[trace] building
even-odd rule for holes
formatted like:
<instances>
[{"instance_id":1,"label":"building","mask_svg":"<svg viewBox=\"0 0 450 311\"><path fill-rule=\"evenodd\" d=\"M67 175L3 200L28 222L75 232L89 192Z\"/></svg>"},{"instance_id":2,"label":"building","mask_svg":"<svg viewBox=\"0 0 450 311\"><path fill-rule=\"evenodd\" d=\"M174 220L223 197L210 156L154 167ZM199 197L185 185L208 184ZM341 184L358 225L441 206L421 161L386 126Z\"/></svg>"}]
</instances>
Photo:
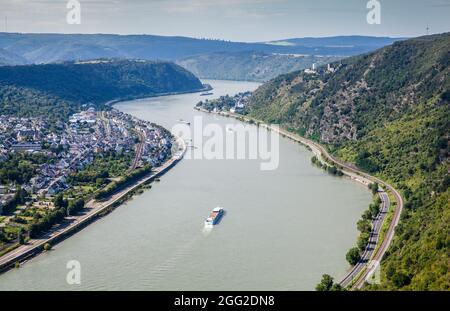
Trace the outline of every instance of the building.
<instances>
[{"instance_id":1,"label":"building","mask_svg":"<svg viewBox=\"0 0 450 311\"><path fill-rule=\"evenodd\" d=\"M26 152L41 151L42 149L42 147L40 143L21 143L17 144L13 144L11 147L12 150L18 152Z\"/></svg>"},{"instance_id":2,"label":"building","mask_svg":"<svg viewBox=\"0 0 450 311\"><path fill-rule=\"evenodd\" d=\"M329 63L327 66L327 72L332 73L336 72L334 71L336 70L332 67L331 66Z\"/></svg>"},{"instance_id":3,"label":"building","mask_svg":"<svg viewBox=\"0 0 450 311\"><path fill-rule=\"evenodd\" d=\"M304 72L307 74L315 74L316 72L316 64L314 63L313 62L311 70L310 68L305 69Z\"/></svg>"}]
</instances>

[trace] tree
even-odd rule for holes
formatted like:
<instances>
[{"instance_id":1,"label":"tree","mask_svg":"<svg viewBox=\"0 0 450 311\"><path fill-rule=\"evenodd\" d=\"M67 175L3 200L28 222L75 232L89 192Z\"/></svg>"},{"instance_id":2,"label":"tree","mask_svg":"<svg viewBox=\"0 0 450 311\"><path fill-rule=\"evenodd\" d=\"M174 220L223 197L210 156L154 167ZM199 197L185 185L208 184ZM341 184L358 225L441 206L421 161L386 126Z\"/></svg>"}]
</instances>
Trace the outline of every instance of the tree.
<instances>
[{"instance_id":1,"label":"tree","mask_svg":"<svg viewBox=\"0 0 450 311\"><path fill-rule=\"evenodd\" d=\"M60 193L55 197L53 202L55 207L60 208L62 207L65 208L69 205L68 204L67 200L65 200L63 195L64 194Z\"/></svg>"},{"instance_id":2,"label":"tree","mask_svg":"<svg viewBox=\"0 0 450 311\"><path fill-rule=\"evenodd\" d=\"M70 201L68 207L67 206L67 211L68 215L72 215L83 209L85 205L85 201L82 199L77 199L79 200Z\"/></svg>"},{"instance_id":3,"label":"tree","mask_svg":"<svg viewBox=\"0 0 450 311\"><path fill-rule=\"evenodd\" d=\"M359 251L358 247L353 247L347 252L346 257L347 261L351 264L350 265L354 266L361 258L360 249Z\"/></svg>"},{"instance_id":4,"label":"tree","mask_svg":"<svg viewBox=\"0 0 450 311\"><path fill-rule=\"evenodd\" d=\"M401 272L397 272L396 274L395 272L391 279L395 286L399 288L410 284L411 282L411 277Z\"/></svg>"},{"instance_id":5,"label":"tree","mask_svg":"<svg viewBox=\"0 0 450 311\"><path fill-rule=\"evenodd\" d=\"M343 291L344 289L340 284L336 283L334 283L334 278L327 274L323 274L321 282L316 286L316 291Z\"/></svg>"},{"instance_id":6,"label":"tree","mask_svg":"<svg viewBox=\"0 0 450 311\"><path fill-rule=\"evenodd\" d=\"M330 291L331 287L333 286L334 280L330 275L326 274L324 274L321 281L316 287L316 291Z\"/></svg>"},{"instance_id":7,"label":"tree","mask_svg":"<svg viewBox=\"0 0 450 311\"><path fill-rule=\"evenodd\" d=\"M327 170L329 174L334 175L338 174L337 173L337 168L334 166L328 166Z\"/></svg>"},{"instance_id":8,"label":"tree","mask_svg":"<svg viewBox=\"0 0 450 311\"><path fill-rule=\"evenodd\" d=\"M23 228L20 228L18 232L18 241L20 245L26 244L25 243L25 237Z\"/></svg>"},{"instance_id":9,"label":"tree","mask_svg":"<svg viewBox=\"0 0 450 311\"><path fill-rule=\"evenodd\" d=\"M361 233L358 239L357 244L358 248L362 251L367 247L369 240L369 234L365 232L363 233Z\"/></svg>"},{"instance_id":10,"label":"tree","mask_svg":"<svg viewBox=\"0 0 450 311\"><path fill-rule=\"evenodd\" d=\"M368 186L368 188L372 191L373 195L377 194L379 189L379 184L376 182L372 183L371 182Z\"/></svg>"},{"instance_id":11,"label":"tree","mask_svg":"<svg viewBox=\"0 0 450 311\"><path fill-rule=\"evenodd\" d=\"M370 214L371 212L372 219L375 219L379 213L380 211L380 205L376 203L372 203L374 204L370 204L369 208Z\"/></svg>"},{"instance_id":12,"label":"tree","mask_svg":"<svg viewBox=\"0 0 450 311\"><path fill-rule=\"evenodd\" d=\"M357 229L362 233L370 233L372 226L369 220L365 219L360 219L357 224Z\"/></svg>"}]
</instances>

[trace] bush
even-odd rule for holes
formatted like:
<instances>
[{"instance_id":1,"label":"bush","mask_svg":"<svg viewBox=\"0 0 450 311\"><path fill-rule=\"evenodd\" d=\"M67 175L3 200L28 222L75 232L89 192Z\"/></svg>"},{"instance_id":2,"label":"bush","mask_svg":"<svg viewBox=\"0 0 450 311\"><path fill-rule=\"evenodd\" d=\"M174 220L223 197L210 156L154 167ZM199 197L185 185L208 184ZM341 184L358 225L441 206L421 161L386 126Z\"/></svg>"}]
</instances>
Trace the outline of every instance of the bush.
<instances>
[{"instance_id":1,"label":"bush","mask_svg":"<svg viewBox=\"0 0 450 311\"><path fill-rule=\"evenodd\" d=\"M365 232L363 233L361 233L358 239L357 244L358 248L362 251L364 251L366 248L368 244L370 234Z\"/></svg>"},{"instance_id":2,"label":"bush","mask_svg":"<svg viewBox=\"0 0 450 311\"><path fill-rule=\"evenodd\" d=\"M353 265L357 264L361 257L360 251L358 247L353 247L347 252L346 257L346 258L350 265L355 266Z\"/></svg>"},{"instance_id":3,"label":"bush","mask_svg":"<svg viewBox=\"0 0 450 311\"><path fill-rule=\"evenodd\" d=\"M68 205L67 212L68 215L73 215L77 213L78 211L82 210L85 206L85 201L82 199L77 199L79 200L70 201Z\"/></svg>"},{"instance_id":4,"label":"bush","mask_svg":"<svg viewBox=\"0 0 450 311\"><path fill-rule=\"evenodd\" d=\"M337 284L339 283L334 283L334 279L329 275L328 274L324 274L321 281L316 287L316 291L342 291L344 290L341 285Z\"/></svg>"}]
</instances>

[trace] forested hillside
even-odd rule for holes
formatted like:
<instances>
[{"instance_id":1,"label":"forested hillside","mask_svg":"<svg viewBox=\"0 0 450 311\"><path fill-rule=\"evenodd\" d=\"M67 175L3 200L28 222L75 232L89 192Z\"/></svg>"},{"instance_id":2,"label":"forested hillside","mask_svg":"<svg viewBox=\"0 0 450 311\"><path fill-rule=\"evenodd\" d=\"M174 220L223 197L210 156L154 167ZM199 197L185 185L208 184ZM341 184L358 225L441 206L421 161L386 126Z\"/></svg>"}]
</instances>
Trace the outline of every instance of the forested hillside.
<instances>
[{"instance_id":1,"label":"forested hillside","mask_svg":"<svg viewBox=\"0 0 450 311\"><path fill-rule=\"evenodd\" d=\"M48 63L60 61L82 60L104 58L117 58L158 60L177 60L192 56L210 53L221 52L231 53L247 51L254 51L265 53L320 55L350 56L370 51L393 43L401 38L368 37L352 36L344 37L310 38L290 39L288 45L275 42L268 44L263 42L257 43L235 42L222 40L202 39L174 36L138 35L88 34L44 34L0 33L0 48L15 54L21 57L30 63Z\"/></svg>"},{"instance_id":2,"label":"forested hillside","mask_svg":"<svg viewBox=\"0 0 450 311\"><path fill-rule=\"evenodd\" d=\"M318 66L338 60L338 57L299 56L293 55L270 54L252 51L230 53L221 52L198 55L190 57L177 61L177 63L192 72L197 76L201 78L249 81L259 81L261 82L269 80L281 74L287 73L311 67L314 63Z\"/></svg>"},{"instance_id":3,"label":"forested hillside","mask_svg":"<svg viewBox=\"0 0 450 311\"><path fill-rule=\"evenodd\" d=\"M114 99L131 98L150 96L167 93L195 91L203 89L203 85L192 73L173 63L129 60L105 61L101 60L78 63L72 62L57 64L17 66L8 66L0 67L0 114L10 114L18 116L24 116L48 114L58 115L65 118L80 105L90 103L98 105Z\"/></svg>"},{"instance_id":4,"label":"forested hillside","mask_svg":"<svg viewBox=\"0 0 450 311\"><path fill-rule=\"evenodd\" d=\"M11 52L4 49L0 48L0 66L9 65L22 65L27 63L27 61L23 58Z\"/></svg>"},{"instance_id":5,"label":"forested hillside","mask_svg":"<svg viewBox=\"0 0 450 311\"><path fill-rule=\"evenodd\" d=\"M260 87L250 99L249 115L268 122L278 123L291 130L326 144L333 153L346 161L355 163L362 169L389 181L401 191L406 202L404 211L393 244L389 249L382 264L382 284L371 289L450 289L450 192L448 188L450 181L449 143L450 135L450 34L446 33L399 42L370 54L351 58L333 64L334 73L322 68L315 74L298 72L278 77Z\"/></svg>"}]
</instances>

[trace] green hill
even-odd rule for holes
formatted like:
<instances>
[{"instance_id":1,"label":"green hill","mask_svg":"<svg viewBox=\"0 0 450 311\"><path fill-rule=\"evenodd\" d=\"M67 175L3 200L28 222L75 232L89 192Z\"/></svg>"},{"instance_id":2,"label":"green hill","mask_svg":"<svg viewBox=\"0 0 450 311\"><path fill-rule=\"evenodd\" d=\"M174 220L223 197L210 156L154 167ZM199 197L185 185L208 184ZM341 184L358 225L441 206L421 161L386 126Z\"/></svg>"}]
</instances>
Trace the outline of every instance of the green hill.
<instances>
[{"instance_id":1,"label":"green hill","mask_svg":"<svg viewBox=\"0 0 450 311\"><path fill-rule=\"evenodd\" d=\"M314 62L317 65L323 65L338 60L338 57L324 57L308 55L302 56L286 54L270 54L252 51L246 51L244 52L236 52L232 53L224 52L211 53L193 56L177 61L177 63L192 72L197 76L201 78L249 81L267 81L281 74L295 71L311 67Z\"/></svg>"},{"instance_id":2,"label":"green hill","mask_svg":"<svg viewBox=\"0 0 450 311\"><path fill-rule=\"evenodd\" d=\"M326 144L332 153L345 160L355 163L362 169L391 182L402 192L406 202L400 223L396 231L396 236L382 263L382 285L368 287L372 289L398 289L419 290L450 289L450 192L448 188L450 181L449 143L450 115L450 33L401 41L370 54L349 58L333 65L337 72L332 73L321 67L316 74L297 72L277 77L259 88L251 98L248 113L253 117L272 123L278 123L291 130Z\"/></svg>"},{"instance_id":3,"label":"green hill","mask_svg":"<svg viewBox=\"0 0 450 311\"><path fill-rule=\"evenodd\" d=\"M331 55L344 57L368 52L390 44L403 38L369 37L354 36L319 38L303 38L289 39L289 45L283 45L273 42L268 44L264 43L255 43L237 42L209 39L200 39L176 36L136 35L90 34L8 33L0 33L0 48L20 56L30 63L51 63L59 61L69 61L104 58L117 58L158 60L177 60L192 56L218 52L230 53L248 51L256 51L269 54L275 53L286 54Z\"/></svg>"},{"instance_id":4,"label":"green hill","mask_svg":"<svg viewBox=\"0 0 450 311\"><path fill-rule=\"evenodd\" d=\"M17 66L8 66L0 67L0 114L8 114L18 116L56 114L66 119L69 113L78 109L78 106L89 103L100 105L110 100L154 96L159 94L197 91L204 88L200 80L191 73L179 66L172 63L162 62L123 60L99 60L79 63L72 62L57 64Z\"/></svg>"},{"instance_id":5,"label":"green hill","mask_svg":"<svg viewBox=\"0 0 450 311\"><path fill-rule=\"evenodd\" d=\"M23 65L27 63L27 61L22 57L4 49L0 48L0 66L9 65Z\"/></svg>"}]
</instances>

